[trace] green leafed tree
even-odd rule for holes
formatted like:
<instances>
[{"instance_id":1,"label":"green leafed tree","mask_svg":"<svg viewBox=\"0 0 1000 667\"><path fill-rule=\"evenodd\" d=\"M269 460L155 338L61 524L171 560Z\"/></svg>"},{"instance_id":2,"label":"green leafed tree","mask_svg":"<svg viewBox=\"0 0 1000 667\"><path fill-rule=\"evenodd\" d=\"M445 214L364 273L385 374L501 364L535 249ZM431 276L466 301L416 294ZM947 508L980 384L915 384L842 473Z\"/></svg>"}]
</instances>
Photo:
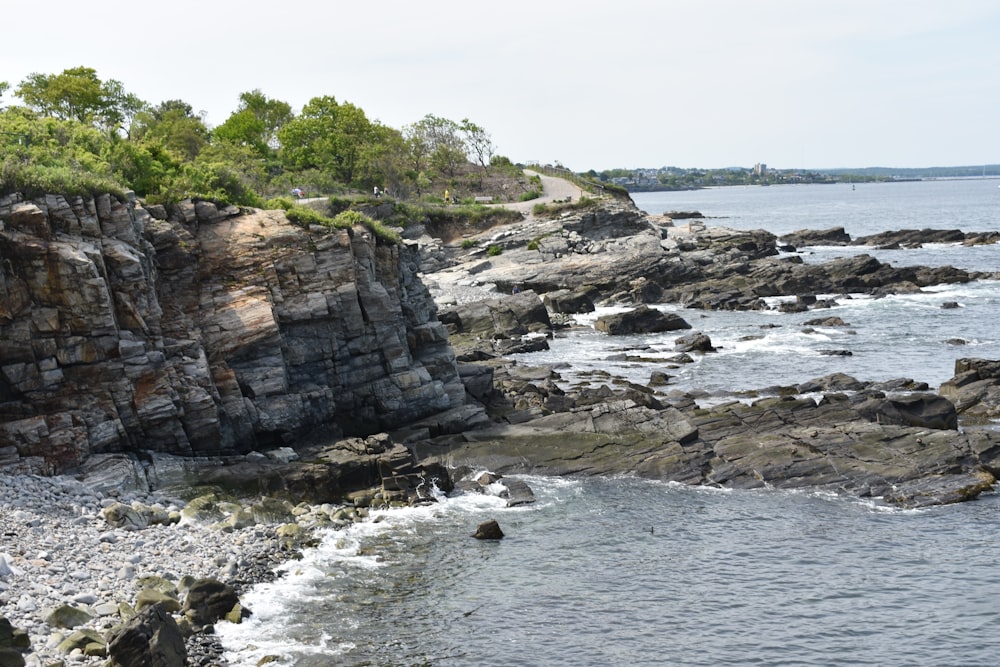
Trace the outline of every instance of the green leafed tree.
<instances>
[{"instance_id":1,"label":"green leafed tree","mask_svg":"<svg viewBox=\"0 0 1000 667\"><path fill-rule=\"evenodd\" d=\"M461 133L461 126L448 119L428 114L419 121L405 128L404 133L412 152L411 159L413 172L421 172L424 161L441 174L454 178L459 167L467 161L467 149Z\"/></svg>"},{"instance_id":2,"label":"green leafed tree","mask_svg":"<svg viewBox=\"0 0 1000 667\"><path fill-rule=\"evenodd\" d=\"M223 124L215 128L213 132L214 138L236 144L251 147L262 156L269 156L279 147L278 134L279 130L294 117L290 105L283 101L270 99L259 90L241 93L239 107Z\"/></svg>"},{"instance_id":3,"label":"green leafed tree","mask_svg":"<svg viewBox=\"0 0 1000 667\"><path fill-rule=\"evenodd\" d=\"M168 100L137 115L133 127L132 138L137 141L160 144L180 161L193 161L201 150L208 144L210 133L201 116L194 114L191 105L181 100Z\"/></svg>"},{"instance_id":4,"label":"green leafed tree","mask_svg":"<svg viewBox=\"0 0 1000 667\"><path fill-rule=\"evenodd\" d=\"M122 83L115 80L101 81L94 69L85 67L65 69L62 73L53 75L34 73L21 82L15 92L25 105L41 115L54 117L61 120L72 120L104 126L110 129L127 128L130 121L147 105L136 96L126 92Z\"/></svg>"},{"instance_id":5,"label":"green leafed tree","mask_svg":"<svg viewBox=\"0 0 1000 667\"><path fill-rule=\"evenodd\" d=\"M361 180L361 158L367 145L376 139L374 128L361 109L350 103L338 103L333 96L315 97L304 106L300 114L282 126L276 133L281 146L279 153L283 165L294 170L318 169L331 175L341 183L354 184Z\"/></svg>"}]
</instances>

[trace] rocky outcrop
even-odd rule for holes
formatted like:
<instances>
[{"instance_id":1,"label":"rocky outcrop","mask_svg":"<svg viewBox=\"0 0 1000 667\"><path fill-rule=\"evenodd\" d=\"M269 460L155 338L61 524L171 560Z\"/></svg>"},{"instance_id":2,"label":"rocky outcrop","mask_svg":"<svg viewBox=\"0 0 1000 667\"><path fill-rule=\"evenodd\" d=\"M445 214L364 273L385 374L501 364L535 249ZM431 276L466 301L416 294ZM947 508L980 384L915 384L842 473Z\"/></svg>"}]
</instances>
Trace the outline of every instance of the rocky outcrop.
<instances>
[{"instance_id":1,"label":"rocky outcrop","mask_svg":"<svg viewBox=\"0 0 1000 667\"><path fill-rule=\"evenodd\" d=\"M674 313L666 313L643 304L629 311L600 316L594 323L594 329L612 335L625 335L664 332L686 329L690 329L691 325L682 318Z\"/></svg>"},{"instance_id":2,"label":"rocky outcrop","mask_svg":"<svg viewBox=\"0 0 1000 667\"><path fill-rule=\"evenodd\" d=\"M439 254L426 267L432 294L447 294L448 286L461 282L509 294L515 285L548 298L555 311L561 295L585 291L595 305L678 303L693 308L719 310L770 309L764 298L780 296L802 297L802 301L782 307L803 310L830 304L817 301L814 295L858 292L880 295L895 292L910 293L935 284L966 282L995 275L947 267L896 267L864 254L817 264L805 263L799 255L780 254L777 237L763 230L736 230L698 226L676 227L617 202L585 212L566 214L557 220L529 220L480 235L479 244L502 247L502 254L490 257L455 249L449 259ZM840 227L818 232L801 231L782 239L800 244L845 244L851 241Z\"/></svg>"},{"instance_id":3,"label":"rocky outcrop","mask_svg":"<svg viewBox=\"0 0 1000 667\"><path fill-rule=\"evenodd\" d=\"M780 237L780 242L795 248L814 246L824 246L847 245L851 243L851 238L842 226L821 230L798 230Z\"/></svg>"},{"instance_id":4,"label":"rocky outcrop","mask_svg":"<svg viewBox=\"0 0 1000 667\"><path fill-rule=\"evenodd\" d=\"M672 396L668 403L650 402L642 404L620 391L593 405L571 394L563 398L561 410L523 423L498 425L420 445L421 455L456 466L483 466L500 473L613 475L625 474L689 484L741 488L770 486L780 488L824 488L861 497L880 496L897 505L912 507L968 500L991 488L1000 469L1000 438L990 431L957 431L954 406L943 397L931 395L889 396L846 375L805 383L803 389L853 387L856 393L831 390L817 399L795 395L769 397L746 403L737 401L701 408L691 396Z\"/></svg>"},{"instance_id":5,"label":"rocky outcrop","mask_svg":"<svg viewBox=\"0 0 1000 667\"><path fill-rule=\"evenodd\" d=\"M860 237L851 242L855 245L874 246L884 248L918 248L929 243L960 243L964 245L982 245L1000 242L1000 232L973 232L967 233L957 229L942 230L936 229L924 229L920 230L904 229L882 232L877 234Z\"/></svg>"},{"instance_id":6,"label":"rocky outcrop","mask_svg":"<svg viewBox=\"0 0 1000 667\"><path fill-rule=\"evenodd\" d=\"M853 239L845 231L843 227L835 227L824 230L799 230L780 237L780 242L793 248L812 246L822 246L863 245L886 249L903 248L918 248L927 243L960 243L966 245L982 245L1000 242L1000 232L964 232L958 229L926 229L918 230L912 229L892 230Z\"/></svg>"},{"instance_id":7,"label":"rocky outcrop","mask_svg":"<svg viewBox=\"0 0 1000 667\"><path fill-rule=\"evenodd\" d=\"M417 276L416 253L410 246L382 243L365 229L304 229L291 225L279 211L220 209L210 202L187 202L168 212L160 206L147 208L109 196L93 198L50 196L28 202L16 195L0 199L0 461L14 469L49 472L70 469L95 453L151 450L191 456L242 452L284 444L319 426L344 434L368 434L462 406L466 396L445 329L436 318L436 308Z\"/></svg>"},{"instance_id":8,"label":"rocky outcrop","mask_svg":"<svg viewBox=\"0 0 1000 667\"><path fill-rule=\"evenodd\" d=\"M546 308L539 296L534 291L528 290L512 295L477 301L443 308L439 315L440 321L446 326L457 357L460 361L477 361L505 354L548 349L547 339L552 333L553 326Z\"/></svg>"},{"instance_id":9,"label":"rocky outcrop","mask_svg":"<svg viewBox=\"0 0 1000 667\"><path fill-rule=\"evenodd\" d=\"M955 376L940 386L940 394L953 402L964 423L970 425L986 425L1000 418L1000 361L969 358L963 358L955 361Z\"/></svg>"}]
</instances>

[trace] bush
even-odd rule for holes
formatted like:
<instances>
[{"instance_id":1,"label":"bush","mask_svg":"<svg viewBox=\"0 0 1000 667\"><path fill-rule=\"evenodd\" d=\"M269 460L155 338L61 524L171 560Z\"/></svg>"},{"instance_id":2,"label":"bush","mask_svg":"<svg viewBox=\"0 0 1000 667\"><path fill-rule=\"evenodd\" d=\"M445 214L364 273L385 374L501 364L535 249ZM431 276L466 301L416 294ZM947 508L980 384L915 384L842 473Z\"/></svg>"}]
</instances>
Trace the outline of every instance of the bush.
<instances>
[{"instance_id":1,"label":"bush","mask_svg":"<svg viewBox=\"0 0 1000 667\"><path fill-rule=\"evenodd\" d=\"M311 208L294 203L290 208L286 209L286 217L292 222L304 227L316 225L334 229L351 229L357 226L362 226L370 230L378 239L392 243L398 243L402 240L398 231L391 229L379 222L357 211L350 210L339 213L336 217L332 218L323 215Z\"/></svg>"},{"instance_id":2,"label":"bush","mask_svg":"<svg viewBox=\"0 0 1000 667\"><path fill-rule=\"evenodd\" d=\"M503 253L503 248L498 245L490 245L487 250L487 256L498 256Z\"/></svg>"},{"instance_id":3,"label":"bush","mask_svg":"<svg viewBox=\"0 0 1000 667\"><path fill-rule=\"evenodd\" d=\"M574 202L570 202L546 204L540 203L534 205L533 210L534 215L541 217L553 217L566 211L578 211L590 209L598 205L598 200L584 196Z\"/></svg>"},{"instance_id":4,"label":"bush","mask_svg":"<svg viewBox=\"0 0 1000 667\"><path fill-rule=\"evenodd\" d=\"M116 181L110 178L64 166L25 165L16 160L8 160L3 163L0 175L0 189L3 193L20 192L29 198L49 194L78 195L95 195L110 193L120 198L124 198L125 189Z\"/></svg>"},{"instance_id":5,"label":"bush","mask_svg":"<svg viewBox=\"0 0 1000 667\"><path fill-rule=\"evenodd\" d=\"M470 249L478 245L478 241L471 239L464 239L461 244L462 249Z\"/></svg>"},{"instance_id":6,"label":"bush","mask_svg":"<svg viewBox=\"0 0 1000 667\"><path fill-rule=\"evenodd\" d=\"M533 189L528 191L521 194L518 201L528 201L539 198L542 194L537 190Z\"/></svg>"},{"instance_id":7,"label":"bush","mask_svg":"<svg viewBox=\"0 0 1000 667\"><path fill-rule=\"evenodd\" d=\"M269 210L282 210L287 211L296 205L294 200L289 197L276 197L263 202L263 208Z\"/></svg>"}]
</instances>

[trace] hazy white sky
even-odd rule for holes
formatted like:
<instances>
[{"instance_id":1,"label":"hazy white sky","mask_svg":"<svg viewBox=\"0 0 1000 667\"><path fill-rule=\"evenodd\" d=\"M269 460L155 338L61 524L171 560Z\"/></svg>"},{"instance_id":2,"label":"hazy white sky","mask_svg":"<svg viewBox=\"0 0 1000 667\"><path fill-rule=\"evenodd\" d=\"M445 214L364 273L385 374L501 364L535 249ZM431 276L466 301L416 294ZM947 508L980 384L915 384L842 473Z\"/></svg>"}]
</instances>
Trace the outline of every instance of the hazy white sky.
<instances>
[{"instance_id":1,"label":"hazy white sky","mask_svg":"<svg viewBox=\"0 0 1000 667\"><path fill-rule=\"evenodd\" d=\"M429 113L459 121L467 117L491 133L498 152L516 161L559 162L575 170L674 165L682 167L750 166L759 161L776 168L907 167L1000 163L1000 3L995 0L711 0L505 0L499 3L464 0L384 0L198 1L37 0L4 7L0 78L15 86L32 72L54 74L75 66L93 67L102 79L116 79L149 103L181 98L219 125L237 107L239 93L256 88L299 109L312 97L330 95L361 107L370 118L399 129Z\"/></svg>"}]
</instances>

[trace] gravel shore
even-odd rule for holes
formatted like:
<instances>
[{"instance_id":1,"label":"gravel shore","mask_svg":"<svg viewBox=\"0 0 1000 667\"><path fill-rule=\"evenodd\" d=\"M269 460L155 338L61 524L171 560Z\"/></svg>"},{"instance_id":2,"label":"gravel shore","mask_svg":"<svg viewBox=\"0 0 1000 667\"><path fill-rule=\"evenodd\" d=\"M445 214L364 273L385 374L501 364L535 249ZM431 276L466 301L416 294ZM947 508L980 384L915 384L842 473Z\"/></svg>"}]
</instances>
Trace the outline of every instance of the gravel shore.
<instances>
[{"instance_id":1,"label":"gravel shore","mask_svg":"<svg viewBox=\"0 0 1000 667\"><path fill-rule=\"evenodd\" d=\"M169 515L184 508L183 500L157 494L138 494L112 498L90 488L72 477L0 476L0 614L31 637L31 652L24 655L28 666L104 664L105 657L88 656L79 648L66 653L58 646L74 632L87 627L103 633L121 622L120 604L133 606L144 579L157 576L177 584L184 577L211 577L233 586L239 593L251 584L273 577L274 567L292 554L276 536L276 525L260 524L225 528L187 520L132 530L111 527L101 512L115 503L138 503ZM189 665L225 665L220 648L210 635L200 634L188 639ZM93 619L72 628L58 627L48 614L64 604L81 609Z\"/></svg>"}]
</instances>

